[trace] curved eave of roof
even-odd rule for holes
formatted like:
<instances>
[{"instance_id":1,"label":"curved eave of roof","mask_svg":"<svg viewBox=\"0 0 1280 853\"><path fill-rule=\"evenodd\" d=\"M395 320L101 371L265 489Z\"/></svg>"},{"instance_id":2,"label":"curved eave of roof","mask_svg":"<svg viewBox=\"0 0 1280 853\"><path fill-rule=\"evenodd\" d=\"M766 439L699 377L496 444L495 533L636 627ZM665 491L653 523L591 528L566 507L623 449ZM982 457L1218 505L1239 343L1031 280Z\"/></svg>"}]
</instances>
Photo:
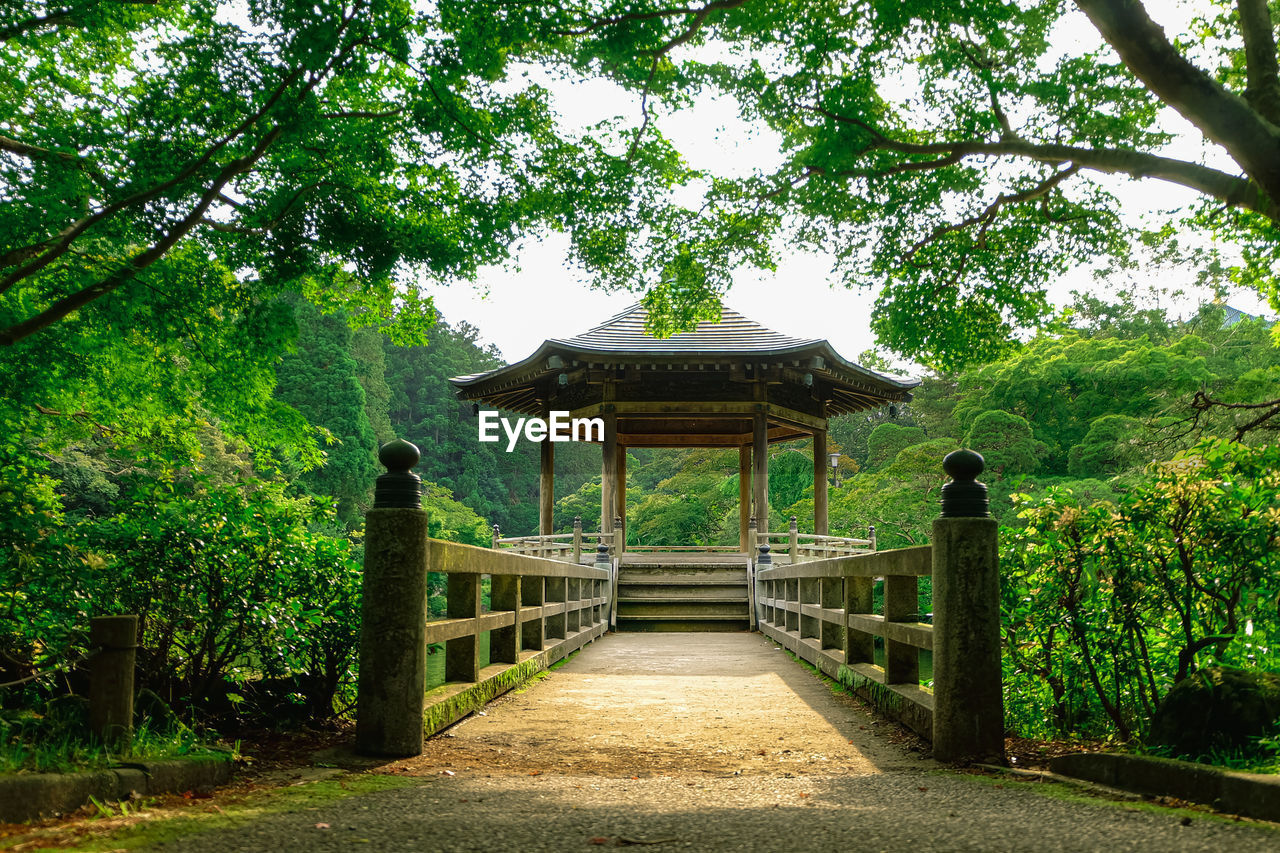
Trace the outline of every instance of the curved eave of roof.
<instances>
[{"instance_id":1,"label":"curved eave of roof","mask_svg":"<svg viewBox=\"0 0 1280 853\"><path fill-rule=\"evenodd\" d=\"M503 379L523 375L530 382L547 375L560 372L562 368L537 367L552 355L566 355L576 357L580 360L603 357L610 362L642 362L647 359L683 358L700 355L708 359L740 359L745 362L762 361L780 357L802 355L821 355L828 363L890 391L906 392L920 384L920 380L902 380L879 373L845 359L825 340L799 340L787 346L769 349L715 350L691 348L641 349L618 350L601 347L584 346L577 342L564 339L548 339L532 354L521 361L490 371L451 378L449 382L460 391L466 391L488 381L501 386Z\"/></svg>"}]
</instances>

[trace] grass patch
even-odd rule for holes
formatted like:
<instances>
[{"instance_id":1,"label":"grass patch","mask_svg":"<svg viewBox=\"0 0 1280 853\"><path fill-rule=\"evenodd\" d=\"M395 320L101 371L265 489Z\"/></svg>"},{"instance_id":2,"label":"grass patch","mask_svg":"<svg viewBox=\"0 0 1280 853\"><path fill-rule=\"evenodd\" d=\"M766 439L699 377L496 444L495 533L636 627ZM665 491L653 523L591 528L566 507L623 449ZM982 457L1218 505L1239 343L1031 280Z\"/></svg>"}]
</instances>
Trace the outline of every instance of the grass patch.
<instances>
[{"instance_id":1,"label":"grass patch","mask_svg":"<svg viewBox=\"0 0 1280 853\"><path fill-rule=\"evenodd\" d=\"M27 711L0 717L0 774L21 772L68 772L108 768L123 761L156 760L226 753L226 748L213 747L189 728L179 725L160 731L153 730L145 723L136 728L130 745L119 750L88 735L84 726L68 725L46 716Z\"/></svg>"},{"instance_id":2,"label":"grass patch","mask_svg":"<svg viewBox=\"0 0 1280 853\"><path fill-rule=\"evenodd\" d=\"M930 772L936 775L943 775L967 780L975 784L1009 790L1024 790L1043 796L1075 804L1107 806L1128 811L1149 813L1195 820L1208 820L1239 826L1240 819L1231 815L1221 814L1204 809L1167 805L1147 800L1120 798L1109 795L1104 791L1053 781L1032 781L1018 778L1012 774L991 775L951 770L941 769ZM1280 833L1280 826L1264 821L1250 821L1250 825L1264 828Z\"/></svg>"},{"instance_id":3,"label":"grass patch","mask_svg":"<svg viewBox=\"0 0 1280 853\"><path fill-rule=\"evenodd\" d=\"M50 850L103 851L142 848L208 832L232 830L268 815L317 809L332 802L355 796L425 784L427 780L376 774L348 774L340 777L288 787L253 792L240 801L221 800L216 807L194 805L177 809L139 810L136 806L132 815L100 815L100 820L83 821L70 836L65 830L39 831L23 836L3 839L6 844L15 845L25 842Z\"/></svg>"},{"instance_id":4,"label":"grass patch","mask_svg":"<svg viewBox=\"0 0 1280 853\"><path fill-rule=\"evenodd\" d=\"M1213 750L1204 755L1183 755L1166 748L1156 747L1147 747L1137 750L1137 754L1148 755L1207 765L1230 770L1262 774L1280 774L1280 734L1267 737L1256 738L1251 747L1243 749L1225 750Z\"/></svg>"}]
</instances>

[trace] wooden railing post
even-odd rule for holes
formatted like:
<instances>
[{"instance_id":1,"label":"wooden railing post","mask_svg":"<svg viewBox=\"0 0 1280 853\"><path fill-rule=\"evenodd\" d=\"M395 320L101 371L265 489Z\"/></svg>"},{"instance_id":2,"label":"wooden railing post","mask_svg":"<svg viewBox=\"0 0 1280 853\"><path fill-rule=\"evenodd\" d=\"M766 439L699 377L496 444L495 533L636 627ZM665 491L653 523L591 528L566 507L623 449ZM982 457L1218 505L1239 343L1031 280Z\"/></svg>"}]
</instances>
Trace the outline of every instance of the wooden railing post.
<instances>
[{"instance_id":1,"label":"wooden railing post","mask_svg":"<svg viewBox=\"0 0 1280 853\"><path fill-rule=\"evenodd\" d=\"M757 523L756 518L754 515L749 518L747 537L747 553L750 558L755 559L757 552Z\"/></svg>"},{"instance_id":2,"label":"wooden railing post","mask_svg":"<svg viewBox=\"0 0 1280 853\"><path fill-rule=\"evenodd\" d=\"M447 577L446 612L447 618L478 619L482 612L481 575L477 573L451 573ZM479 680L480 662L480 652L477 634L472 633L445 641L445 681L475 682Z\"/></svg>"},{"instance_id":3,"label":"wooden railing post","mask_svg":"<svg viewBox=\"0 0 1280 853\"><path fill-rule=\"evenodd\" d=\"M917 578L913 576L889 575L884 578L884 622L918 622L918 587ZM885 679L887 684L919 684L919 654L917 648L909 644L898 642L885 636Z\"/></svg>"},{"instance_id":4,"label":"wooden railing post","mask_svg":"<svg viewBox=\"0 0 1280 853\"><path fill-rule=\"evenodd\" d=\"M541 651L545 646L547 616L541 611L545 601L545 578L540 576L531 576L522 579L520 587L522 607L538 607L539 612L536 618L521 623L522 638L521 643L523 650Z\"/></svg>"},{"instance_id":5,"label":"wooden railing post","mask_svg":"<svg viewBox=\"0 0 1280 853\"><path fill-rule=\"evenodd\" d=\"M873 610L873 579L869 577L860 577L852 576L845 579L844 594L844 609L846 614L871 614ZM850 627L846 627L844 642L845 660L846 664L864 663L874 665L874 635Z\"/></svg>"},{"instance_id":6,"label":"wooden railing post","mask_svg":"<svg viewBox=\"0 0 1280 853\"><path fill-rule=\"evenodd\" d=\"M423 751L428 559L428 514L421 506L421 480L409 471L421 458L417 447L399 438L382 446L378 458L389 471L377 479L373 508L366 515L356 736L357 751L371 755L416 756Z\"/></svg>"},{"instance_id":7,"label":"wooden railing post","mask_svg":"<svg viewBox=\"0 0 1280 853\"><path fill-rule=\"evenodd\" d=\"M133 718L134 683L138 615L94 616L90 621L90 644L96 651L90 663L90 700L89 711L91 732L105 744L124 748L131 741Z\"/></svg>"},{"instance_id":8,"label":"wooden railing post","mask_svg":"<svg viewBox=\"0 0 1280 853\"><path fill-rule=\"evenodd\" d=\"M518 575L491 574L491 604L494 611L514 611L513 625L491 630L490 662L518 663L523 633L521 616L522 594L522 578Z\"/></svg>"},{"instance_id":9,"label":"wooden railing post","mask_svg":"<svg viewBox=\"0 0 1280 853\"><path fill-rule=\"evenodd\" d=\"M622 553L625 548L623 525L622 516L614 515L613 538L613 546L611 550L611 555L616 557Z\"/></svg>"},{"instance_id":10,"label":"wooden railing post","mask_svg":"<svg viewBox=\"0 0 1280 853\"><path fill-rule=\"evenodd\" d=\"M982 457L971 450L958 450L944 458L943 467L952 480L942 488L942 515L932 523L934 625L933 644L934 686L933 749L936 760L957 763L977 762L998 763L1005 762L1000 631L1000 598L998 568L997 521L989 516L986 486L976 480L985 466Z\"/></svg>"},{"instance_id":11,"label":"wooden railing post","mask_svg":"<svg viewBox=\"0 0 1280 853\"><path fill-rule=\"evenodd\" d=\"M574 564L579 564L581 559L582 539L582 521L580 516L575 516L573 522L573 560Z\"/></svg>"},{"instance_id":12,"label":"wooden railing post","mask_svg":"<svg viewBox=\"0 0 1280 853\"><path fill-rule=\"evenodd\" d=\"M499 548L499 541L501 534L499 525L496 523L492 525L492 548L495 550Z\"/></svg>"},{"instance_id":13,"label":"wooden railing post","mask_svg":"<svg viewBox=\"0 0 1280 853\"><path fill-rule=\"evenodd\" d=\"M869 545L869 549L872 551L877 551L877 546L876 529L874 526L870 526L868 535Z\"/></svg>"},{"instance_id":14,"label":"wooden railing post","mask_svg":"<svg viewBox=\"0 0 1280 853\"><path fill-rule=\"evenodd\" d=\"M797 517L793 515L789 521L789 553L790 563L795 564L798 560L798 545L799 547Z\"/></svg>"}]
</instances>

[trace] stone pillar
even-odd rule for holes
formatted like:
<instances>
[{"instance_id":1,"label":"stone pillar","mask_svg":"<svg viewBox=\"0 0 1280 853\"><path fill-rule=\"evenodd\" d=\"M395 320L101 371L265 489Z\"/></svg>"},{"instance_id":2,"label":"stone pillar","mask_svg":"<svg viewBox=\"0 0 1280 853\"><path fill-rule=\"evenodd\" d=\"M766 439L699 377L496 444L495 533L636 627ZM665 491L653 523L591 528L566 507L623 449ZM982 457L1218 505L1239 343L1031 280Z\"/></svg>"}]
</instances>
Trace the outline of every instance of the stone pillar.
<instances>
[{"instance_id":1,"label":"stone pillar","mask_svg":"<svg viewBox=\"0 0 1280 853\"><path fill-rule=\"evenodd\" d=\"M554 445L549 437L540 443L539 516L539 535L549 535L553 533L554 485Z\"/></svg>"},{"instance_id":2,"label":"stone pillar","mask_svg":"<svg viewBox=\"0 0 1280 853\"><path fill-rule=\"evenodd\" d=\"M137 643L137 615L98 616L90 619L90 646L96 651L90 663L90 690L89 701L90 731L105 744L120 748L128 746L132 736L135 663Z\"/></svg>"},{"instance_id":3,"label":"stone pillar","mask_svg":"<svg viewBox=\"0 0 1280 853\"><path fill-rule=\"evenodd\" d=\"M951 481L942 488L942 516L933 522L933 590L934 620L933 643L934 686L933 749L936 760L952 763L1005 763L1000 630L1000 599L996 519L990 518L986 486L976 480L985 465L980 454L962 449L948 455L942 464Z\"/></svg>"},{"instance_id":4,"label":"stone pillar","mask_svg":"<svg viewBox=\"0 0 1280 853\"><path fill-rule=\"evenodd\" d=\"M828 485L827 434L826 430L815 430L813 437L814 512L814 534L825 535L829 534L828 507Z\"/></svg>"},{"instance_id":5,"label":"stone pillar","mask_svg":"<svg viewBox=\"0 0 1280 853\"><path fill-rule=\"evenodd\" d=\"M757 533L763 536L769 529L768 478L768 449L767 416L764 412L753 415L753 443L752 447L753 467L754 514L757 520Z\"/></svg>"},{"instance_id":6,"label":"stone pillar","mask_svg":"<svg viewBox=\"0 0 1280 853\"><path fill-rule=\"evenodd\" d=\"M420 502L421 480L409 471L421 458L417 447L398 438L380 448L379 459L389 471L378 478L373 507L366 515L366 522L356 736L356 749L363 754L401 757L421 754L423 748L426 651L428 544L428 517Z\"/></svg>"},{"instance_id":7,"label":"stone pillar","mask_svg":"<svg viewBox=\"0 0 1280 853\"><path fill-rule=\"evenodd\" d=\"M751 461L751 448L744 445L739 447L739 486L740 520L740 549L749 556L753 555L753 543L748 537L748 526L752 516Z\"/></svg>"}]
</instances>

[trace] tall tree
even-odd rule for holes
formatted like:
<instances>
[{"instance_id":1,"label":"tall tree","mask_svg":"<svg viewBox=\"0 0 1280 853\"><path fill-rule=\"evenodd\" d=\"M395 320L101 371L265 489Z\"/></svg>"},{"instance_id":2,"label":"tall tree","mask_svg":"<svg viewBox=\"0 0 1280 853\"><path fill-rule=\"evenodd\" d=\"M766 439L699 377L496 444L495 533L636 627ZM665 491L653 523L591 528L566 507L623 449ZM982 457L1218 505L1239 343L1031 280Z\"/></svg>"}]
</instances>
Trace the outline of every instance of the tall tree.
<instances>
[{"instance_id":1,"label":"tall tree","mask_svg":"<svg viewBox=\"0 0 1280 853\"><path fill-rule=\"evenodd\" d=\"M831 252L847 284L883 286L872 322L884 345L943 368L989 360L1007 347L1016 328L1038 325L1051 315L1045 286L1070 268L1106 259L1125 263L1138 236L1157 251L1188 253L1173 237L1181 226L1229 240L1241 256L1222 258L1223 272L1280 302L1280 83L1277 78L1276 5L1267 1L1205 2L1187 33L1166 33L1150 16L1168 7L1134 0L1016 3L1005 0L716 0L688 7L658 7L620 1L583 8L575 33L595 33L614 49L603 66L648 95L636 121L639 136L653 132L653 101L668 93L678 106L691 82L734 96L746 120L768 124L783 139L784 163L772 173L712 183L707 207L726 224L724 239L759 239L759 229L787 230L791 243ZM1143 227L1125 216L1113 177L1168 183L1187 191L1188 203L1170 218ZM728 282L723 270L708 265L661 296L686 303L713 300ZM1181 138L1161 113L1172 109L1195 129ZM1094 36L1077 46L1073 34L1083 29Z\"/></svg>"},{"instance_id":2,"label":"tall tree","mask_svg":"<svg viewBox=\"0 0 1280 853\"><path fill-rule=\"evenodd\" d=\"M223 346L231 336L241 356L270 363L289 343L290 320L274 315L277 297L295 293L330 312L345 310L355 323L380 324L400 341L417 340L435 315L416 283L468 277L483 265L505 260L515 239L546 229L568 231L583 261L627 267L615 254L629 232L663 233L687 212L665 206L666 192L691 175L662 139L622 145L608 127L573 136L560 127L547 89L519 76L515 63L555 36L545 18L563 14L557 7L394 0L147 0L22 0L0 6L0 310L0 347L17 360L42 365L58 329L72 351L97 352L102 344L145 347L150 338L197 353ZM222 416L269 407L271 382L225 382ZM57 409L53 396L35 402Z\"/></svg>"},{"instance_id":3,"label":"tall tree","mask_svg":"<svg viewBox=\"0 0 1280 853\"><path fill-rule=\"evenodd\" d=\"M297 351L285 357L279 366L277 396L303 415L322 434L326 459L321 467L298 474L298 481L313 494L336 500L338 519L351 526L361 524L364 511L370 506L374 481L377 474L375 464L377 441L367 413L365 392L361 382L361 365L353 355L353 333L344 318L324 315L313 306L302 304L298 308L300 326Z\"/></svg>"}]
</instances>

